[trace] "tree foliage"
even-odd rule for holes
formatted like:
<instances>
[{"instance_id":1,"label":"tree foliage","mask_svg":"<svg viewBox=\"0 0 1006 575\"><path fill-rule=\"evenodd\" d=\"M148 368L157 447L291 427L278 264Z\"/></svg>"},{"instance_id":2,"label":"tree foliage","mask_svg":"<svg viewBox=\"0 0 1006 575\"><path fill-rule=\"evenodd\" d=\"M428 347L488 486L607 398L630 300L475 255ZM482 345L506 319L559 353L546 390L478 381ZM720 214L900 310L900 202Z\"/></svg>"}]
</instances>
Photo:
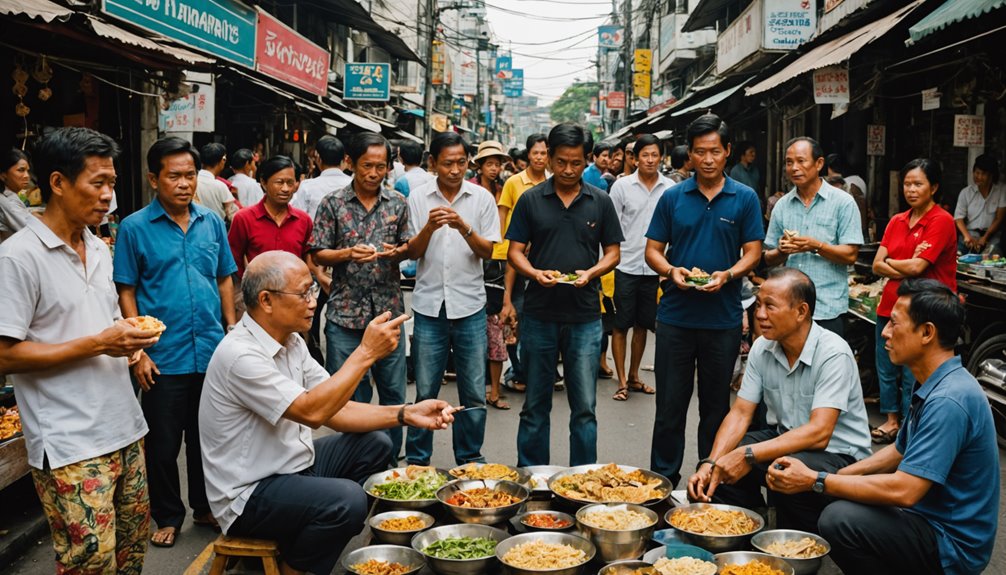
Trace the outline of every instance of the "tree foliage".
<instances>
[{"instance_id":1,"label":"tree foliage","mask_svg":"<svg viewBox=\"0 0 1006 575\"><path fill-rule=\"evenodd\" d=\"M597 96L599 86L595 83L576 83L566 89L562 95L553 103L550 109L550 118L557 123L564 122L573 122L583 125L585 121L585 115L591 111L591 99Z\"/></svg>"}]
</instances>

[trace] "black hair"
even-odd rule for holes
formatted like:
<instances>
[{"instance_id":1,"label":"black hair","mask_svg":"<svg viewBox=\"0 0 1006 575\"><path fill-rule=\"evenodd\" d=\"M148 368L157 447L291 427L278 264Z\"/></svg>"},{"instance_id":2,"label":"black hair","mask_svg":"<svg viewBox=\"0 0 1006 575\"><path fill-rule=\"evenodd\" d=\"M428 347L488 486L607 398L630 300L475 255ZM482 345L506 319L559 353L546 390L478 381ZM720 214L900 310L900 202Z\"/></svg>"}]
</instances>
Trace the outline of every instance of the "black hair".
<instances>
[{"instance_id":1,"label":"black hair","mask_svg":"<svg viewBox=\"0 0 1006 575\"><path fill-rule=\"evenodd\" d=\"M519 156L520 148L516 147L511 147L508 151L508 155L510 156L512 160L516 161L517 160Z\"/></svg>"},{"instance_id":2,"label":"black hair","mask_svg":"<svg viewBox=\"0 0 1006 575\"><path fill-rule=\"evenodd\" d=\"M951 351L956 346L965 318L965 309L958 296L946 285L934 279L926 278L912 278L902 281L897 291L898 297L909 296L908 314L916 328L930 322L936 327L939 345L943 348Z\"/></svg>"},{"instance_id":3,"label":"black hair","mask_svg":"<svg viewBox=\"0 0 1006 575\"><path fill-rule=\"evenodd\" d=\"M689 124L686 131L686 135L689 150L690 150L696 138L712 133L718 133L721 144L725 150L731 144L730 135L728 126L721 118L714 114L707 114L698 117Z\"/></svg>"},{"instance_id":4,"label":"black hair","mask_svg":"<svg viewBox=\"0 0 1006 575\"><path fill-rule=\"evenodd\" d=\"M624 153L626 145L626 143L622 141L615 143L612 147L612 154L616 151L621 151Z\"/></svg>"},{"instance_id":5,"label":"black hair","mask_svg":"<svg viewBox=\"0 0 1006 575\"><path fill-rule=\"evenodd\" d=\"M294 168L295 174L297 173L297 168L294 162L290 157L279 155L270 158L262 162L259 166L256 174L260 182L264 184L275 174L282 170L290 168Z\"/></svg>"},{"instance_id":6,"label":"black hair","mask_svg":"<svg viewBox=\"0 0 1006 575\"><path fill-rule=\"evenodd\" d=\"M597 156L605 152L605 151L612 152L613 148L610 144L603 142L597 142L593 147L593 155Z\"/></svg>"},{"instance_id":7,"label":"black hair","mask_svg":"<svg viewBox=\"0 0 1006 575\"><path fill-rule=\"evenodd\" d=\"M920 169L925 175L931 186L937 186L941 183L942 171L938 163L926 158L917 158L907 163L902 169L900 173L900 180L903 186L905 178L909 172L916 169Z\"/></svg>"},{"instance_id":8,"label":"black hair","mask_svg":"<svg viewBox=\"0 0 1006 575\"><path fill-rule=\"evenodd\" d=\"M632 153L638 156L638 152L647 146L652 145L656 145L659 153L662 157L663 153L662 146L659 138L652 134L644 134L637 139L634 143ZM686 160L687 158L687 151L686 153Z\"/></svg>"},{"instance_id":9,"label":"black hair","mask_svg":"<svg viewBox=\"0 0 1006 575\"><path fill-rule=\"evenodd\" d=\"M207 166L216 166L227 154L226 148L223 144L217 143L209 143L200 148L200 155L202 163Z\"/></svg>"},{"instance_id":10,"label":"black hair","mask_svg":"<svg viewBox=\"0 0 1006 575\"><path fill-rule=\"evenodd\" d=\"M758 149L753 141L740 141L735 148L735 151L741 155L745 154L749 149Z\"/></svg>"},{"instance_id":11,"label":"black hair","mask_svg":"<svg viewBox=\"0 0 1006 575\"><path fill-rule=\"evenodd\" d=\"M74 182L85 167L87 158L92 157L116 159L120 153L120 147L111 137L88 128L74 127L65 127L56 130L42 137L37 144L35 150L35 170L43 201L48 202L52 194L49 180L52 173L57 172Z\"/></svg>"},{"instance_id":12,"label":"black hair","mask_svg":"<svg viewBox=\"0 0 1006 575\"><path fill-rule=\"evenodd\" d=\"M295 173L295 177L298 182L300 181L302 177L305 173L303 166L297 162L298 161L293 160L293 164Z\"/></svg>"},{"instance_id":13,"label":"black hair","mask_svg":"<svg viewBox=\"0 0 1006 575\"><path fill-rule=\"evenodd\" d=\"M981 154L974 160L973 171L979 169L985 172L989 173L992 183L997 183L999 179L1000 174L998 162L996 158L990 154Z\"/></svg>"},{"instance_id":14,"label":"black hair","mask_svg":"<svg viewBox=\"0 0 1006 575\"><path fill-rule=\"evenodd\" d=\"M326 166L333 167L338 167L343 161L346 154L344 144L337 138L330 135L324 135L316 142L315 147L320 162Z\"/></svg>"},{"instance_id":15,"label":"black hair","mask_svg":"<svg viewBox=\"0 0 1006 575\"><path fill-rule=\"evenodd\" d=\"M366 154L369 148L379 146L385 149L388 162L393 162L390 144L382 135L372 132L361 132L352 136L349 140L346 146L346 154L354 164L364 155Z\"/></svg>"},{"instance_id":16,"label":"black hair","mask_svg":"<svg viewBox=\"0 0 1006 575\"><path fill-rule=\"evenodd\" d=\"M0 172L5 172L9 170L22 160L31 163L30 159L27 153L19 149L13 148L0 157Z\"/></svg>"},{"instance_id":17,"label":"black hair","mask_svg":"<svg viewBox=\"0 0 1006 575\"><path fill-rule=\"evenodd\" d=\"M435 161L438 160L441 153L444 149L458 146L462 146L465 150L466 156L469 152L469 148L467 143L461 135L451 130L446 132L439 132L434 135L430 145L430 152L431 156Z\"/></svg>"},{"instance_id":18,"label":"black hair","mask_svg":"<svg viewBox=\"0 0 1006 575\"><path fill-rule=\"evenodd\" d=\"M248 163L254 160L254 155L253 151L247 148L241 148L229 155L229 165L234 171L244 169Z\"/></svg>"},{"instance_id":19,"label":"black hair","mask_svg":"<svg viewBox=\"0 0 1006 575\"><path fill-rule=\"evenodd\" d=\"M527 148L518 148L517 151L516 160L524 161L525 162L529 162L529 154Z\"/></svg>"},{"instance_id":20,"label":"black hair","mask_svg":"<svg viewBox=\"0 0 1006 575\"><path fill-rule=\"evenodd\" d=\"M422 162L424 149L422 145L417 142L409 141L405 141L400 144L399 152L401 159L404 164L412 166L421 164Z\"/></svg>"},{"instance_id":21,"label":"black hair","mask_svg":"<svg viewBox=\"0 0 1006 575\"><path fill-rule=\"evenodd\" d=\"M191 143L179 137L169 136L157 140L149 149L146 157L147 161L148 171L153 174L159 174L163 167L163 158L171 156L186 153L192 156L196 170L201 169L201 163L200 156L197 150L193 147Z\"/></svg>"},{"instance_id":22,"label":"black hair","mask_svg":"<svg viewBox=\"0 0 1006 575\"><path fill-rule=\"evenodd\" d=\"M812 158L816 163L816 160L825 156L823 148L818 141L813 138L806 136L799 136L791 139L785 143L784 152L788 150L792 145L802 141L806 142L811 146L812 154Z\"/></svg>"},{"instance_id":23,"label":"black hair","mask_svg":"<svg viewBox=\"0 0 1006 575\"><path fill-rule=\"evenodd\" d=\"M767 272L766 281L774 279L781 279L785 281L789 298L792 306L795 307L802 303L807 303L808 307L808 317L812 319L816 306L816 289L812 280L804 272L792 267L779 266L771 269Z\"/></svg>"},{"instance_id":24,"label":"black hair","mask_svg":"<svg viewBox=\"0 0 1006 575\"><path fill-rule=\"evenodd\" d=\"M847 164L843 160L840 155L836 153L826 155L825 167L825 171L830 170L835 172L843 176L847 175L851 175L851 170Z\"/></svg>"},{"instance_id":25,"label":"black hair","mask_svg":"<svg viewBox=\"0 0 1006 575\"><path fill-rule=\"evenodd\" d=\"M679 145L672 148L670 154L672 167L676 170L681 169L687 162L689 158L688 155L688 145ZM638 140L636 146L639 147ZM634 152L635 154L635 147Z\"/></svg>"},{"instance_id":26,"label":"black hair","mask_svg":"<svg viewBox=\"0 0 1006 575\"><path fill-rule=\"evenodd\" d=\"M559 147L572 147L581 148L585 158L593 148L593 137L589 132L579 125L569 122L565 122L556 125L550 131L547 138L548 151L550 155L555 155Z\"/></svg>"},{"instance_id":27,"label":"black hair","mask_svg":"<svg viewBox=\"0 0 1006 575\"><path fill-rule=\"evenodd\" d=\"M530 135L526 138L525 145L525 153L532 148L536 143L543 142L547 147L548 141L548 137L543 133L538 132Z\"/></svg>"}]
</instances>

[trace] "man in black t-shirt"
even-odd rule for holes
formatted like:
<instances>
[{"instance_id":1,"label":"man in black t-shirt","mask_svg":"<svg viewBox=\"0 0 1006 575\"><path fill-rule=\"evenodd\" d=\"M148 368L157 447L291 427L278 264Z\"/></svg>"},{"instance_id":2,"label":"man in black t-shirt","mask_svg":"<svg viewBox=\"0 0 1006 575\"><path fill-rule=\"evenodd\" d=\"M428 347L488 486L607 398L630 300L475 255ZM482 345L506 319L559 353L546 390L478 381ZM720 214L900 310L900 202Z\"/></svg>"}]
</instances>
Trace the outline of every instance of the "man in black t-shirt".
<instances>
[{"instance_id":1,"label":"man in black t-shirt","mask_svg":"<svg viewBox=\"0 0 1006 575\"><path fill-rule=\"evenodd\" d=\"M520 273L531 279L525 293L521 364L525 370L527 390L518 433L518 466L549 464L550 412L555 369L561 351L570 408L570 466L596 463L596 384L602 332L598 290L600 277L613 269L620 260L620 244L624 238L611 200L606 193L582 180L587 155L592 147L592 139L584 129L574 124L564 123L553 128L548 137L549 162L553 176L523 194L516 205L506 236L509 241L508 262Z\"/></svg>"}]
</instances>

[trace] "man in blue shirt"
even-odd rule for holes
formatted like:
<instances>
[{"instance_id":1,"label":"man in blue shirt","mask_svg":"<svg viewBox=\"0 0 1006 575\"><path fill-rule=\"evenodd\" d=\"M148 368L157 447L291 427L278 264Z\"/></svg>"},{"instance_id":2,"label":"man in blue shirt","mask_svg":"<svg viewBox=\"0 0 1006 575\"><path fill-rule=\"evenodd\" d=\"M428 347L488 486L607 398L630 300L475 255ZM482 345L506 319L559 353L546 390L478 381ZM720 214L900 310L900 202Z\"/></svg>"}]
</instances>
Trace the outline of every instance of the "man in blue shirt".
<instances>
[{"instance_id":1,"label":"man in blue shirt","mask_svg":"<svg viewBox=\"0 0 1006 575\"><path fill-rule=\"evenodd\" d=\"M188 142L175 136L157 140L147 153L148 179L157 196L149 205L123 220L117 237L113 277L118 289L123 317L150 315L159 319L167 326L158 343L142 354L132 371L142 390L142 407L150 430L145 443L152 517L159 527L150 538L153 546L172 547L186 514L180 495L177 460L184 433L186 452L189 504L196 524L215 525L204 487L198 428L198 408L205 372L214 350L224 335L224 324L229 328L235 324L231 276L237 269L228 245L224 221L210 210L192 202L196 192L199 155Z\"/></svg>"},{"instance_id":2,"label":"man in blue shirt","mask_svg":"<svg viewBox=\"0 0 1006 575\"><path fill-rule=\"evenodd\" d=\"M964 322L964 308L957 296L945 285L933 279L908 279L900 285L890 321L883 332L893 363L907 366L922 384L915 389L907 422L902 427L895 443L867 458L831 474L813 470L794 458L782 457L769 468L767 485L782 494L814 491L838 499L824 510L819 521L820 532L832 545L831 557L845 573L980 574L991 560L997 527L1000 486L998 451L993 420L988 401L976 379L966 371L953 351Z\"/></svg>"},{"instance_id":3,"label":"man in blue shirt","mask_svg":"<svg viewBox=\"0 0 1006 575\"><path fill-rule=\"evenodd\" d=\"M602 177L608 168L610 158L611 146L605 143L596 143L593 148L593 161L583 172L582 178L584 182L604 191L608 191L608 182Z\"/></svg>"},{"instance_id":4,"label":"man in blue shirt","mask_svg":"<svg viewBox=\"0 0 1006 575\"><path fill-rule=\"evenodd\" d=\"M668 477L675 486L679 480L683 455L686 416L698 368L699 415L698 440L699 458L708 457L718 428L730 407L730 382L742 335L741 280L761 259L763 232L759 199L752 189L725 176L724 169L731 150L728 126L718 117L710 114L699 117L687 129L689 153L696 175L667 190L658 202L647 233L646 262L657 274L672 281L664 282L663 296L658 307L656 337L656 414L651 449L651 469ZM697 286L687 280L693 267L709 272L708 284Z\"/></svg>"}]
</instances>

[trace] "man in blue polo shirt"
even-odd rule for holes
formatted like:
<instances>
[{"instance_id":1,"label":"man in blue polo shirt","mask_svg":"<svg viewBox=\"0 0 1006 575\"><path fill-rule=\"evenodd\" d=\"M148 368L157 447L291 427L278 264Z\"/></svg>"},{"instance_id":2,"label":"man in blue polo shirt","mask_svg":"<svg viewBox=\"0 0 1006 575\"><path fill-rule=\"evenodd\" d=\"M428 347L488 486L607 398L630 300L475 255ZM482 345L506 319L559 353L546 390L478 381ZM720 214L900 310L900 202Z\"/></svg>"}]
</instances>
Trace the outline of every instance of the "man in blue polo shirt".
<instances>
[{"instance_id":1,"label":"man in blue polo shirt","mask_svg":"<svg viewBox=\"0 0 1006 575\"><path fill-rule=\"evenodd\" d=\"M608 168L610 159L611 146L606 143L600 142L593 146L592 152L594 161L583 171L582 180L588 184L597 188L603 191L608 191L608 182L602 177Z\"/></svg>"},{"instance_id":2,"label":"man in blue polo shirt","mask_svg":"<svg viewBox=\"0 0 1006 575\"><path fill-rule=\"evenodd\" d=\"M158 527L150 539L153 546L172 547L187 512L181 498L177 460L183 436L186 444L188 495L194 523L215 526L205 491L198 428L198 409L204 376L212 354L224 335L224 328L235 325L231 276L237 268L227 243L227 232L222 218L192 201L197 189L198 154L187 141L175 136L157 140L147 153L148 179L157 196L149 205L124 219L119 230L115 251L113 279L117 286L123 318L147 315L160 319L167 328L157 343L142 354L132 371L142 390L142 408L150 430L145 443L152 517Z\"/></svg>"},{"instance_id":3,"label":"man in blue polo shirt","mask_svg":"<svg viewBox=\"0 0 1006 575\"><path fill-rule=\"evenodd\" d=\"M994 423L988 401L976 379L966 371L953 351L964 322L964 308L957 296L945 285L933 279L908 279L900 285L890 321L883 332L893 363L908 367L921 386L916 386L906 424L902 426L895 443L863 460L843 468L834 474L813 470L794 458L780 457L769 469L767 484L773 490L786 494L813 491L838 499L822 512L818 525L821 533L832 545L831 557L845 573L896 574L904 573L961 575L981 573L991 560L997 528L1000 486L1000 471Z\"/></svg>"},{"instance_id":4,"label":"man in blue polo shirt","mask_svg":"<svg viewBox=\"0 0 1006 575\"><path fill-rule=\"evenodd\" d=\"M664 279L663 296L658 307L656 337L656 412L651 449L651 470L666 476L677 486L684 452L684 430L697 367L699 403L698 449L700 458L708 457L718 429L730 407L729 386L740 343L742 325L741 280L761 259L763 232L759 199L752 189L725 176L724 169L730 153L729 127L718 117L710 114L699 117L687 129L689 155L696 175L667 190L658 203L647 233L646 262ZM693 267L711 274L706 285L697 286L686 281Z\"/></svg>"}]
</instances>

